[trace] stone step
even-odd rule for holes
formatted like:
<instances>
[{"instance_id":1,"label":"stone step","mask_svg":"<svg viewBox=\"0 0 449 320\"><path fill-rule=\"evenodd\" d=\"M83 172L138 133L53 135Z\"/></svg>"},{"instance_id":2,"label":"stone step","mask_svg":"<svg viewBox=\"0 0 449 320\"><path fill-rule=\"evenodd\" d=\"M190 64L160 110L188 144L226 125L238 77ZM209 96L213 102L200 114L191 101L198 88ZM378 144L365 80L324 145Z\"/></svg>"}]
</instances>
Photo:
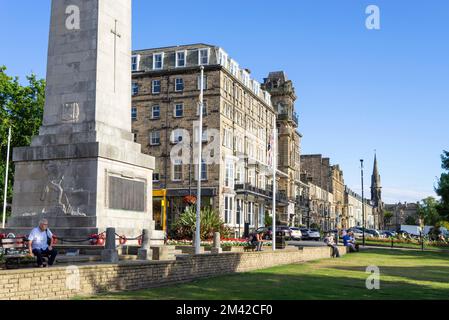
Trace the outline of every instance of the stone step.
<instances>
[{"instance_id":1,"label":"stone step","mask_svg":"<svg viewBox=\"0 0 449 320\"><path fill-rule=\"evenodd\" d=\"M58 255L56 259L56 263L59 264L69 264L82 263L97 262L101 261L101 256L95 255L86 255L74 256Z\"/></svg>"}]
</instances>

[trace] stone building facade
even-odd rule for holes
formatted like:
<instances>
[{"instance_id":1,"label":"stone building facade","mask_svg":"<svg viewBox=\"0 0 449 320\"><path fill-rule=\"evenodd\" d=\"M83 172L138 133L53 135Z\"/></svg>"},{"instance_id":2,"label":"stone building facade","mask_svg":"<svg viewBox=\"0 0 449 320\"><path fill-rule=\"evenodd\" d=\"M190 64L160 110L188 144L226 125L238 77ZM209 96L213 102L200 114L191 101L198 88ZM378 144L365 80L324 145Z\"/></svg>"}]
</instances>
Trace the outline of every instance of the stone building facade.
<instances>
[{"instance_id":1,"label":"stone building facade","mask_svg":"<svg viewBox=\"0 0 449 320\"><path fill-rule=\"evenodd\" d=\"M404 202L406 203L388 204L384 204L384 210L392 213L392 217L387 221L385 221L385 229L392 230L400 230L400 226L405 224L408 217L418 217L418 210L419 206L418 203L410 203Z\"/></svg>"},{"instance_id":2,"label":"stone building facade","mask_svg":"<svg viewBox=\"0 0 449 320\"><path fill-rule=\"evenodd\" d=\"M286 118L276 119L277 111L273 106L270 91L278 102L293 110L296 97L292 85L282 73L271 73L263 85L252 78L249 70L240 67L222 48L205 44L196 44L135 51L132 59L133 77L133 129L136 141L142 144L144 151L157 159L153 183L154 190L167 189L168 207L167 225L171 225L187 205L185 196L196 195L198 167L196 163L200 84L200 68L204 67L203 147L201 172L202 186L202 204L218 211L227 225L235 230L235 236L241 236L246 223L251 229L264 226L265 215L271 213L272 203L272 173L270 162L273 128L276 123L280 131L278 188L277 217L287 224L293 217L295 201L297 197L295 185L300 163L299 158L300 135L294 132L297 126L292 112ZM278 87L271 84L281 78Z\"/></svg>"},{"instance_id":3,"label":"stone building facade","mask_svg":"<svg viewBox=\"0 0 449 320\"><path fill-rule=\"evenodd\" d=\"M318 225L327 230L335 228L346 229L357 226L363 226L362 211L364 206L365 212L365 226L368 228L379 228L378 220L376 218L377 211L368 198L362 201L362 197L354 192L345 185L343 172L339 165L330 165L330 158L324 158L318 153L313 155L301 155L301 178L303 182L308 184L310 189L310 193L309 197L310 201L309 209L306 216L303 217L303 221L309 220L313 223Z\"/></svg>"},{"instance_id":4,"label":"stone building facade","mask_svg":"<svg viewBox=\"0 0 449 320\"><path fill-rule=\"evenodd\" d=\"M361 227L365 224L366 228L378 228L375 221L375 213L374 208L369 200L367 199L362 200L362 197L347 187L345 189L345 204L347 212L348 223L348 227ZM363 211L365 215L365 219L363 221Z\"/></svg>"},{"instance_id":5,"label":"stone building facade","mask_svg":"<svg viewBox=\"0 0 449 320\"><path fill-rule=\"evenodd\" d=\"M301 208L304 208L305 204L301 198L301 189L305 187L300 182L300 166L301 140L302 136L298 130L299 123L298 116L295 111L295 102L297 98L292 81L287 79L287 75L283 72L271 72L264 81L262 88L270 92L272 104L276 112L276 123L278 131L278 170L280 171L279 182L279 190L282 190L288 201L287 207L280 219L284 224L293 225L301 223Z\"/></svg>"},{"instance_id":6,"label":"stone building facade","mask_svg":"<svg viewBox=\"0 0 449 320\"><path fill-rule=\"evenodd\" d=\"M329 227L334 228L340 225L341 228L341 217L343 212L344 200L344 184L342 171L336 166L331 166L329 158L323 158L323 156L319 154L312 155L301 155L301 179L306 182L312 185L312 189L318 190L317 188L321 189L321 192L315 192L318 193L327 193L327 198L333 200L326 206L330 209L327 211L322 212L322 214L326 213L326 217L321 215L319 219L321 225L326 221ZM316 203L320 203L322 201L321 197L316 197L317 199Z\"/></svg>"}]
</instances>

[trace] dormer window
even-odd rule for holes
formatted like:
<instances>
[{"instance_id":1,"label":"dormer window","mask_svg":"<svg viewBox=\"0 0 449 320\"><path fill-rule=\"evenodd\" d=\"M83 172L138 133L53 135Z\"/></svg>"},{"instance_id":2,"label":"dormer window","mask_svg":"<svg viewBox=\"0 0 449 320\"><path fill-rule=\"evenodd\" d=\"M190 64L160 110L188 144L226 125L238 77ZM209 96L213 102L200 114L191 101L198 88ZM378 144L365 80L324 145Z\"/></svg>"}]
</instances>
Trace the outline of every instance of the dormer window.
<instances>
[{"instance_id":1,"label":"dormer window","mask_svg":"<svg viewBox=\"0 0 449 320\"><path fill-rule=\"evenodd\" d=\"M205 48L203 49L199 49L198 53L199 57L199 65L208 65L209 63L209 52L210 52L209 48Z\"/></svg>"},{"instance_id":2,"label":"dormer window","mask_svg":"<svg viewBox=\"0 0 449 320\"><path fill-rule=\"evenodd\" d=\"M140 56L141 55L133 55L131 59L131 67L132 71L137 71L139 70Z\"/></svg>"},{"instance_id":3,"label":"dormer window","mask_svg":"<svg viewBox=\"0 0 449 320\"><path fill-rule=\"evenodd\" d=\"M163 69L163 63L164 53L156 53L154 54L153 55L153 70L159 70Z\"/></svg>"},{"instance_id":4,"label":"dormer window","mask_svg":"<svg viewBox=\"0 0 449 320\"><path fill-rule=\"evenodd\" d=\"M226 68L228 68L228 56L221 48L219 51L219 61L220 65L221 65Z\"/></svg>"},{"instance_id":5,"label":"dormer window","mask_svg":"<svg viewBox=\"0 0 449 320\"><path fill-rule=\"evenodd\" d=\"M186 65L186 51L177 51L176 54L176 66L177 68L181 67L185 67Z\"/></svg>"}]
</instances>

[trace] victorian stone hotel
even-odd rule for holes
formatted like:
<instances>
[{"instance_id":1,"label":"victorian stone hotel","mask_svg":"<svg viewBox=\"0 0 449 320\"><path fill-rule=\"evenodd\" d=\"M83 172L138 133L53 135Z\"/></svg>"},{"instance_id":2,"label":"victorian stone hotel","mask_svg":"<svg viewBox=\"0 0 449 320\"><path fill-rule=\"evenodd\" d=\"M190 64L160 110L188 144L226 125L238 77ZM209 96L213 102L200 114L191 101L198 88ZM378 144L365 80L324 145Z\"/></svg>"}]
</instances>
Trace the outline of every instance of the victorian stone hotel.
<instances>
[{"instance_id":1,"label":"victorian stone hotel","mask_svg":"<svg viewBox=\"0 0 449 320\"><path fill-rule=\"evenodd\" d=\"M132 109L133 131L137 142L143 145L143 151L154 156L156 160L153 182L156 202L158 195L162 196L161 209L155 209L154 217L159 228L170 225L186 206L189 195L196 196L197 172L193 146L197 143L197 128L199 116L200 66L204 66L203 151L210 160L205 159L201 167L202 189L202 203L220 212L227 225L235 230L236 236L243 233L245 222L252 228L264 226L265 215L271 211L272 187L272 175L269 163L269 156L274 122L278 127L278 176L277 210L281 221L291 223L299 209L300 163L300 135L297 131L298 120L294 110L295 93L292 84L283 72L271 72L262 84L251 78L251 70L243 68L222 48L205 44L195 44L134 51L132 59L133 80L132 85L133 102ZM166 222L163 216L166 210Z\"/></svg>"}]
</instances>

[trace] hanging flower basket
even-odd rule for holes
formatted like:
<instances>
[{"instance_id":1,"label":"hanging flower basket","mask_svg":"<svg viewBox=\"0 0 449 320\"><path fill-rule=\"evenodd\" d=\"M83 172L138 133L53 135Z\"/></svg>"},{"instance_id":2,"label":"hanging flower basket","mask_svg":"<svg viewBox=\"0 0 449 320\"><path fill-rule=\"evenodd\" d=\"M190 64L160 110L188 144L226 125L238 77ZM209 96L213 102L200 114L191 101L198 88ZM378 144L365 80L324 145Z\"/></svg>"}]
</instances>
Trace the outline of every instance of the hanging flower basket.
<instances>
[{"instance_id":1,"label":"hanging flower basket","mask_svg":"<svg viewBox=\"0 0 449 320\"><path fill-rule=\"evenodd\" d=\"M197 201L197 200L196 196L190 195L188 195L183 198L184 203L186 203L188 205L195 205Z\"/></svg>"}]
</instances>

